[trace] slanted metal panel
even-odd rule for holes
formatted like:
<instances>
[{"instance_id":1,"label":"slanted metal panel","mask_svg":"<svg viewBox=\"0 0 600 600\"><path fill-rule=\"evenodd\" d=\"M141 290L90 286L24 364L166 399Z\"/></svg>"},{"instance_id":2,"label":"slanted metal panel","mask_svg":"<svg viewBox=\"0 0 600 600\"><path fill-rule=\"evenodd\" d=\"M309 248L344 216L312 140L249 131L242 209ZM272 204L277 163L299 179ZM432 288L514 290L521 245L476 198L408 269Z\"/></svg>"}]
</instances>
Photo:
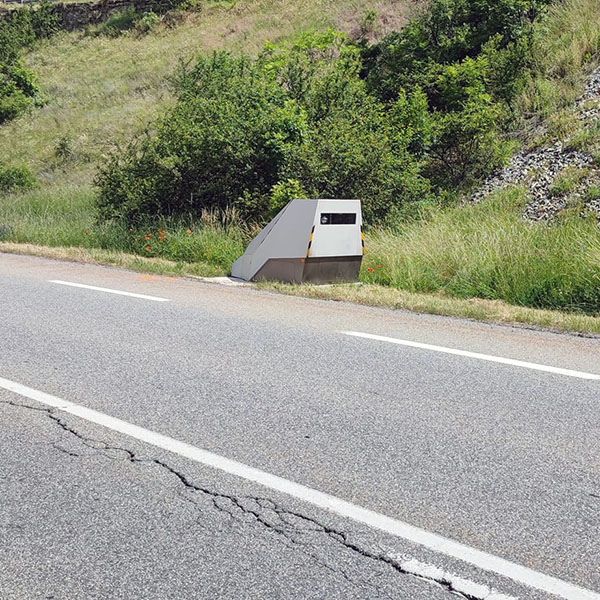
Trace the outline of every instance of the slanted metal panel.
<instances>
[{"instance_id":1,"label":"slanted metal panel","mask_svg":"<svg viewBox=\"0 0 600 600\"><path fill-rule=\"evenodd\" d=\"M235 262L232 268L232 275L246 280L259 279L278 279L284 281L298 281L307 279L318 282L356 279L361 260L346 260L350 258L362 258L361 228L362 220L359 200L333 200L299 199L291 202L268 224L250 244L242 257ZM332 214L331 225L320 224L321 213ZM312 264L305 270L304 259L332 259Z\"/></svg>"},{"instance_id":2,"label":"slanted metal panel","mask_svg":"<svg viewBox=\"0 0 600 600\"><path fill-rule=\"evenodd\" d=\"M252 261L255 253L263 242L266 240L269 234L290 205L288 204L268 223L250 243L241 257L233 263L231 274L235 277L246 280L250 280L254 274L252 271Z\"/></svg>"},{"instance_id":3,"label":"slanted metal panel","mask_svg":"<svg viewBox=\"0 0 600 600\"><path fill-rule=\"evenodd\" d=\"M269 259L296 258L305 258L318 200L295 200L290 203L268 235L253 254L249 279L253 277Z\"/></svg>"},{"instance_id":4,"label":"slanted metal panel","mask_svg":"<svg viewBox=\"0 0 600 600\"><path fill-rule=\"evenodd\" d=\"M318 201L307 199L299 199L291 202L263 229L249 245L242 257L236 261L232 267L232 276L247 280L252 280L269 259L299 259L305 257Z\"/></svg>"},{"instance_id":5,"label":"slanted metal panel","mask_svg":"<svg viewBox=\"0 0 600 600\"><path fill-rule=\"evenodd\" d=\"M315 230L309 257L362 256L362 247L361 234L362 218L360 200L319 200L314 221ZM321 224L321 216L335 214L352 214L356 214L356 220L354 224Z\"/></svg>"}]
</instances>

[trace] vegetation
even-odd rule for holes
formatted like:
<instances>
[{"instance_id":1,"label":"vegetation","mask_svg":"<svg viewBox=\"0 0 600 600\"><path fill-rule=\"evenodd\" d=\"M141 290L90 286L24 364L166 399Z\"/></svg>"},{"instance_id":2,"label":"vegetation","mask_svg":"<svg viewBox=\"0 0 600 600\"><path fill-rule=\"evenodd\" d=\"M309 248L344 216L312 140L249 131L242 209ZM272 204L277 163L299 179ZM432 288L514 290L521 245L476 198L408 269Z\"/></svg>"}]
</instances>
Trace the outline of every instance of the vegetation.
<instances>
[{"instance_id":1,"label":"vegetation","mask_svg":"<svg viewBox=\"0 0 600 600\"><path fill-rule=\"evenodd\" d=\"M0 193L4 193L35 188L38 182L26 166L7 167L0 164Z\"/></svg>"},{"instance_id":2,"label":"vegetation","mask_svg":"<svg viewBox=\"0 0 600 600\"><path fill-rule=\"evenodd\" d=\"M526 70L536 23L551 0L476 0L434 0L400 32L391 34L375 45L361 48L335 32L299 36L293 43L267 46L255 61L245 55L237 59L222 53L209 58L201 57L193 67L181 68L176 79L177 105L156 123L154 135L142 137L112 157L99 176L101 216L135 223L159 215L198 214L206 208L236 206L247 219L262 221L279 208L273 195L286 186L306 196L363 197L366 222L376 223L414 213L410 201L426 202L464 188L486 175L509 158L513 146L501 136L515 118L514 102L525 86ZM373 20L370 13L363 18L362 29Z\"/></svg>"},{"instance_id":3,"label":"vegetation","mask_svg":"<svg viewBox=\"0 0 600 600\"><path fill-rule=\"evenodd\" d=\"M416 162L407 149L417 142L426 107L420 94L402 94L389 111L367 94L364 82L358 76L361 64L358 49L347 43L347 37L332 32L302 36L289 46L268 46L256 61L218 53L211 58L201 58L193 68L181 68L177 77L178 104L156 126L156 133L142 138L111 159L99 177L101 216L138 224L154 215L198 217L203 210L235 206L247 221L260 221L276 212L293 196L364 198L364 213L369 222L384 219L394 207L429 194L429 185L419 174Z\"/></svg>"},{"instance_id":4,"label":"vegetation","mask_svg":"<svg viewBox=\"0 0 600 600\"><path fill-rule=\"evenodd\" d=\"M513 189L497 193L480 204L438 212L425 222L405 224L395 231L375 229L368 238L368 261L363 280L415 292L440 292L451 297L468 298L500 299L515 305L593 313L597 313L600 306L600 232L595 217L582 218L577 213L565 213L560 220L552 224L540 223L533 225L526 222L520 217L525 201L522 189Z\"/></svg>"},{"instance_id":5,"label":"vegetation","mask_svg":"<svg viewBox=\"0 0 600 600\"><path fill-rule=\"evenodd\" d=\"M35 74L24 67L20 54L22 49L32 47L37 40L48 37L57 31L57 22L48 4L43 3L37 9L21 10L12 11L4 20L0 21L0 124L12 119L33 106L41 104L42 98Z\"/></svg>"},{"instance_id":6,"label":"vegetation","mask_svg":"<svg viewBox=\"0 0 600 600\"><path fill-rule=\"evenodd\" d=\"M83 248L88 256L138 255L146 268L188 273L195 262L197 274L225 274L261 222L291 198L299 196L358 196L365 200L367 257L361 274L364 290L346 293L362 303L378 293L388 306L420 306L411 294L433 294L422 308L437 311L478 316L479 303L461 304L458 299L500 300L516 305L598 314L600 305L600 231L594 219L570 210L554 223L530 225L520 218L525 200L522 190L504 191L476 206L462 206L453 201L509 157L518 139L526 141L541 119L553 126L552 137L570 137L570 146L600 152L598 131L580 131L567 106L580 94L586 71L596 64L600 46L600 7L595 0L434 0L402 29L373 44L367 41L381 27L368 1L348 0L347 10L357 15L353 38L327 28L342 25L342 2L324 13L319 1L291 5L275 0L254 0L204 11L202 35L193 15L132 21L123 29L92 36L67 35L54 46L32 51L26 58L39 74L50 102L43 110L0 127L0 159L11 168L26 164L38 175L42 188L0 193L0 235L4 244L12 242ZM512 314L514 319L555 325L554 319L528 309L514 312L504 308L483 314ZM551 192L566 197L587 172L566 171ZM178 59L197 56L199 38L204 53L177 66ZM298 35L298 31L315 29L323 33ZM587 193L592 199L600 195L593 185ZM274 45L264 40L282 36Z\"/></svg>"}]
</instances>

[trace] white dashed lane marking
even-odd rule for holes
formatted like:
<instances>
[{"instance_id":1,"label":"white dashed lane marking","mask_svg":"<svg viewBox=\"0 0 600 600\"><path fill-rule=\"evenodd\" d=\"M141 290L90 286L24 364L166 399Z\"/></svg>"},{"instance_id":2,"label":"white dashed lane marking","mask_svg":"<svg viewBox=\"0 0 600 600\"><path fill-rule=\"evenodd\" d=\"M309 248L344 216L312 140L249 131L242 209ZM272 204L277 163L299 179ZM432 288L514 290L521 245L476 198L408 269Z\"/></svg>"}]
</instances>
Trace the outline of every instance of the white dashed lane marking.
<instances>
[{"instance_id":1,"label":"white dashed lane marking","mask_svg":"<svg viewBox=\"0 0 600 600\"><path fill-rule=\"evenodd\" d=\"M169 302L169 299L147 295L100 287L77 283L58 280L49 280L50 283L96 291L137 298L158 302Z\"/></svg>"}]
</instances>

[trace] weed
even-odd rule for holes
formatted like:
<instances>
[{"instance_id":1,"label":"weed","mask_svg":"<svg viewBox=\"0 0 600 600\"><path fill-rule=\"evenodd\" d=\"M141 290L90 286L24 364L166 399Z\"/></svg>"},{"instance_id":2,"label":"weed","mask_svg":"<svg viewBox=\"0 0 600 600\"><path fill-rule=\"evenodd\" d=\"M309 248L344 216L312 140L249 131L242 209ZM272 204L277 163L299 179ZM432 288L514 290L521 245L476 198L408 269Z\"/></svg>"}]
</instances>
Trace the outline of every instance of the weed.
<instances>
[{"instance_id":1,"label":"weed","mask_svg":"<svg viewBox=\"0 0 600 600\"><path fill-rule=\"evenodd\" d=\"M134 7L130 7L123 11L115 12L104 22L91 29L90 33L94 35L102 35L110 37L116 37L120 35L124 32L133 28L138 18L138 15Z\"/></svg>"},{"instance_id":2,"label":"weed","mask_svg":"<svg viewBox=\"0 0 600 600\"><path fill-rule=\"evenodd\" d=\"M58 160L63 163L67 162L71 160L74 154L72 144L73 146L73 141L70 135L64 134L59 137L56 143L55 148L55 155Z\"/></svg>"},{"instance_id":3,"label":"weed","mask_svg":"<svg viewBox=\"0 0 600 600\"><path fill-rule=\"evenodd\" d=\"M135 30L138 35L145 35L149 33L155 29L159 25L161 21L160 17L152 11L145 13L135 21Z\"/></svg>"},{"instance_id":4,"label":"weed","mask_svg":"<svg viewBox=\"0 0 600 600\"><path fill-rule=\"evenodd\" d=\"M582 181L589 173L589 169L579 169L572 167L567 167L558 174L549 189L549 194L552 196L563 196L575 192Z\"/></svg>"},{"instance_id":5,"label":"weed","mask_svg":"<svg viewBox=\"0 0 600 600\"><path fill-rule=\"evenodd\" d=\"M588 189L585 195L586 200L589 202L595 201L599 199L600 199L600 186L596 185L591 185Z\"/></svg>"},{"instance_id":6,"label":"weed","mask_svg":"<svg viewBox=\"0 0 600 600\"><path fill-rule=\"evenodd\" d=\"M377 24L379 18L379 14L376 10L372 9L367 9L363 14L360 21L360 29L361 37L365 37L375 32Z\"/></svg>"}]
</instances>

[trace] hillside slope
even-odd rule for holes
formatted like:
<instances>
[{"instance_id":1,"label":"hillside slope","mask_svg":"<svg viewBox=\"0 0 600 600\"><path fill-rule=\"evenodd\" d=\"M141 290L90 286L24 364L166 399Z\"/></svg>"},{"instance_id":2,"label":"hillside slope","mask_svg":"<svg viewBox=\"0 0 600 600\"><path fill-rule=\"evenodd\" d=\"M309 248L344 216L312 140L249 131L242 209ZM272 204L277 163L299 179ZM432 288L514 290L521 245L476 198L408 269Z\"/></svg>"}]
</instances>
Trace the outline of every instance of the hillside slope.
<instances>
[{"instance_id":1,"label":"hillside slope","mask_svg":"<svg viewBox=\"0 0 600 600\"><path fill-rule=\"evenodd\" d=\"M507 166L482 184L472 197L472 201L480 202L493 192L513 186L521 186L527 190L528 201L525 210L525 217L531 221L552 220L568 209L578 210L583 214L591 210L600 220L600 68L593 71L587 79L584 92L573 104L566 107L539 131L533 147L526 147L514 155Z\"/></svg>"},{"instance_id":2,"label":"hillside slope","mask_svg":"<svg viewBox=\"0 0 600 600\"><path fill-rule=\"evenodd\" d=\"M402 25L410 11L411 0L342 0L335 2L324 0L303 0L295 2L280 0L253 0L233 3L202 2L191 12L175 11L165 16L162 23L148 35L95 36L80 32L56 36L27 55L26 62L37 74L48 101L43 108L0 127L0 163L28 165L45 184L86 185L91 182L99 159L114 147L129 139L155 117L163 112L171 98L169 79L180 62L193 60L198 54L220 48L255 53L268 41L277 41L310 29L337 28L355 36L359 34L367 11L377 10L377 22L369 25L369 33L383 34ZM60 159L69 156L68 166Z\"/></svg>"}]
</instances>

